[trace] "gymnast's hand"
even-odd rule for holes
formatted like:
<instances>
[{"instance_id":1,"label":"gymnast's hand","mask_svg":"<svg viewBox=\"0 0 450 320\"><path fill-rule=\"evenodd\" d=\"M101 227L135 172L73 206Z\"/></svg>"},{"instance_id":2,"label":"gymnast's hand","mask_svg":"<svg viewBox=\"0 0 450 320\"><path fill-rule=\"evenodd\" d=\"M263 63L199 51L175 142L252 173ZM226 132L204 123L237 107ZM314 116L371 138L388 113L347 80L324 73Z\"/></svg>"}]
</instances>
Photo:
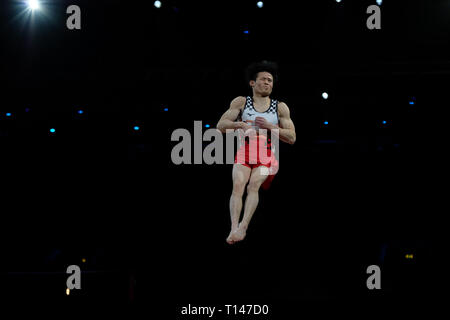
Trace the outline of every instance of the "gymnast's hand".
<instances>
[{"instance_id":1,"label":"gymnast's hand","mask_svg":"<svg viewBox=\"0 0 450 320\"><path fill-rule=\"evenodd\" d=\"M235 130L239 131L239 133L243 135L247 135L251 134L252 129L256 134L256 132L254 127L249 124L245 122L239 122L238 124L238 128Z\"/></svg>"},{"instance_id":2,"label":"gymnast's hand","mask_svg":"<svg viewBox=\"0 0 450 320\"><path fill-rule=\"evenodd\" d=\"M275 128L275 126L267 121L264 117L256 117L255 120L255 125L261 129L271 130Z\"/></svg>"},{"instance_id":3,"label":"gymnast's hand","mask_svg":"<svg viewBox=\"0 0 450 320\"><path fill-rule=\"evenodd\" d=\"M251 125L245 122L240 122L239 125L239 129L243 130L243 132L247 132L246 131L253 128Z\"/></svg>"}]
</instances>

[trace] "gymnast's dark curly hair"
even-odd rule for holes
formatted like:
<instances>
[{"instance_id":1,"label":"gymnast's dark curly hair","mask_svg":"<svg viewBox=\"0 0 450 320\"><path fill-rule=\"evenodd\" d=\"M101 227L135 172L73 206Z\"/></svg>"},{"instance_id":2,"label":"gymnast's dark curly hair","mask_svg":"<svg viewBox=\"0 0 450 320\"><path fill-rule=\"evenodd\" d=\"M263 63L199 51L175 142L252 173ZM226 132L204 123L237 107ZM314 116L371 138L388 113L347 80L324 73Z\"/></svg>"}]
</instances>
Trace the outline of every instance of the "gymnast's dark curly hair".
<instances>
[{"instance_id":1,"label":"gymnast's dark curly hair","mask_svg":"<svg viewBox=\"0 0 450 320\"><path fill-rule=\"evenodd\" d=\"M273 77L274 83L277 83L278 79L278 67L277 63L264 60L260 62L255 62L249 65L246 69L246 76L247 84L250 80L254 80L256 81L257 76L259 72L266 72L270 73Z\"/></svg>"}]
</instances>

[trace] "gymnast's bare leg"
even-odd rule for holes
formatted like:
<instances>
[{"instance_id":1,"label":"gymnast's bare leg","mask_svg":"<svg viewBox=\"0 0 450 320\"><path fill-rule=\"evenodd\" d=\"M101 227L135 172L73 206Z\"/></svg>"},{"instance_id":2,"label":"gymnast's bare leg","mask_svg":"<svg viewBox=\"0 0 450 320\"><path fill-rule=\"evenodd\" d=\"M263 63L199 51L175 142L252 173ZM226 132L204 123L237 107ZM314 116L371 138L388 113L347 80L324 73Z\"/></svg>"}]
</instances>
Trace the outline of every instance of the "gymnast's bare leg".
<instances>
[{"instance_id":1,"label":"gymnast's bare leg","mask_svg":"<svg viewBox=\"0 0 450 320\"><path fill-rule=\"evenodd\" d=\"M267 174L262 174L261 169L262 171L263 165L253 169L238 163L235 163L233 169L233 189L230 201L231 231L226 241L230 244L243 240L245 238L247 229L251 219L257 207L259 200L259 189L261 185L267 178ZM244 215L241 222L239 223L242 207L242 197L247 184L247 195L244 210Z\"/></svg>"}]
</instances>

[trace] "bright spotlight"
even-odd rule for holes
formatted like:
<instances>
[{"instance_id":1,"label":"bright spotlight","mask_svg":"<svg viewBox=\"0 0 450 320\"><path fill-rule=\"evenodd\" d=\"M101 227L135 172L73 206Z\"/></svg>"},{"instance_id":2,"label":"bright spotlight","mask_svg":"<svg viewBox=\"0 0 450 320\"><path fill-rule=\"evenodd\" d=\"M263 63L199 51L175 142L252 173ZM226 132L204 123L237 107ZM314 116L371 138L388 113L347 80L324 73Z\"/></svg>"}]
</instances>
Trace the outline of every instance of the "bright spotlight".
<instances>
[{"instance_id":1,"label":"bright spotlight","mask_svg":"<svg viewBox=\"0 0 450 320\"><path fill-rule=\"evenodd\" d=\"M161 8L162 3L160 2L162 1L156 1L155 0L154 5L156 8Z\"/></svg>"},{"instance_id":2,"label":"bright spotlight","mask_svg":"<svg viewBox=\"0 0 450 320\"><path fill-rule=\"evenodd\" d=\"M39 4L38 0L27 0L27 4L29 9L32 10L38 10L39 8Z\"/></svg>"},{"instance_id":3,"label":"bright spotlight","mask_svg":"<svg viewBox=\"0 0 450 320\"><path fill-rule=\"evenodd\" d=\"M258 1L257 3L257 7L260 8L262 8L264 4L263 1Z\"/></svg>"},{"instance_id":4,"label":"bright spotlight","mask_svg":"<svg viewBox=\"0 0 450 320\"><path fill-rule=\"evenodd\" d=\"M382 4L382 0L377 0L376 3L380 6Z\"/></svg>"},{"instance_id":5,"label":"bright spotlight","mask_svg":"<svg viewBox=\"0 0 450 320\"><path fill-rule=\"evenodd\" d=\"M323 99L326 99L324 100L328 99L328 93L327 92L323 92L322 95Z\"/></svg>"}]
</instances>

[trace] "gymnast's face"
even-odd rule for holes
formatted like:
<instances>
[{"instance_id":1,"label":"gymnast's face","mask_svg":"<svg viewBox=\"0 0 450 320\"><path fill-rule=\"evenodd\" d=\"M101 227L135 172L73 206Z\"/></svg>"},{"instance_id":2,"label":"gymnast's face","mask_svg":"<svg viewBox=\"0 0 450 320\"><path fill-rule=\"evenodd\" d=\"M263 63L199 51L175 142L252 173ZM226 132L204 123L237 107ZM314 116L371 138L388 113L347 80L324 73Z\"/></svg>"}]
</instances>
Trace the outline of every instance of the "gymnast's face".
<instances>
[{"instance_id":1,"label":"gymnast's face","mask_svg":"<svg viewBox=\"0 0 450 320\"><path fill-rule=\"evenodd\" d=\"M268 96L271 94L273 87L273 77L270 73L266 72L259 72L257 75L256 80L250 80L250 86L253 88L254 94L258 94L264 97Z\"/></svg>"}]
</instances>

